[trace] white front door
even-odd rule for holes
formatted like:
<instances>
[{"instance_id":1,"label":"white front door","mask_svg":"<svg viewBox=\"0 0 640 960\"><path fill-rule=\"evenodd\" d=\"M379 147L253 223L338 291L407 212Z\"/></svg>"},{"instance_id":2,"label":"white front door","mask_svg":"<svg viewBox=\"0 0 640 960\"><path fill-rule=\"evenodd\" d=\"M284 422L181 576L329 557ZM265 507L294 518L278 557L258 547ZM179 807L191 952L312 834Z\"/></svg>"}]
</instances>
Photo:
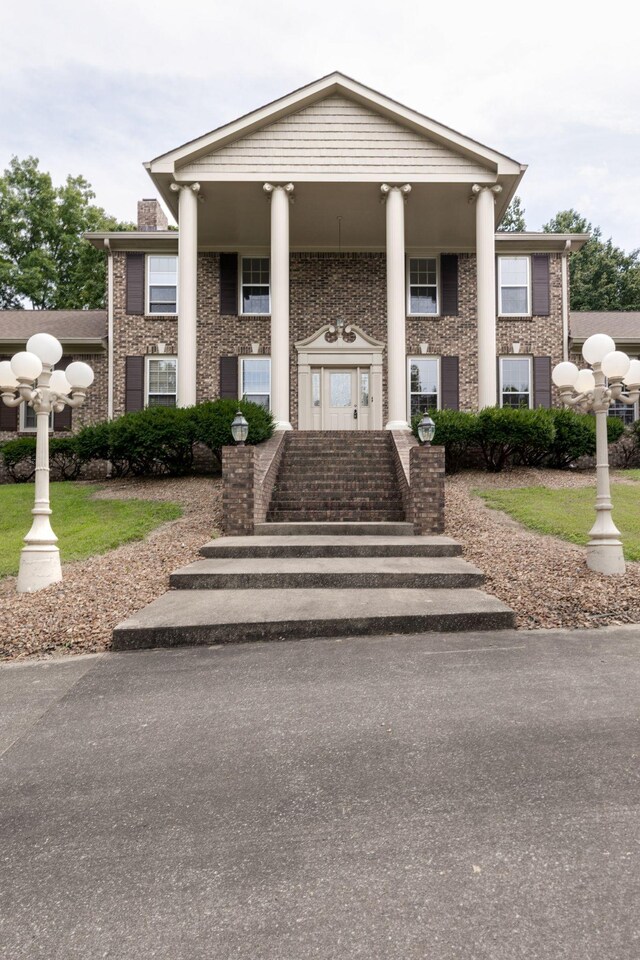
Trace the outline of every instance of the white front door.
<instances>
[{"instance_id":1,"label":"white front door","mask_svg":"<svg viewBox=\"0 0 640 960\"><path fill-rule=\"evenodd\" d=\"M312 371L312 379L314 410L314 428L326 430L369 430L369 368L324 368ZM316 416L321 410L321 417Z\"/></svg>"}]
</instances>

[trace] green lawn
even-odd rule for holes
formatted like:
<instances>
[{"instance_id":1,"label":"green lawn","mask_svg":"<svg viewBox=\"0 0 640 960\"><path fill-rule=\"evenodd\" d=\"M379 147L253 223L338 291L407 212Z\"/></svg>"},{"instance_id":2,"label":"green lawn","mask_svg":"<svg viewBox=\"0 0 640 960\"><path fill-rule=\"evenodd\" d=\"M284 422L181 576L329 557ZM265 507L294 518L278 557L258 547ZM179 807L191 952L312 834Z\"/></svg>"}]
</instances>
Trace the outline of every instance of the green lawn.
<instances>
[{"instance_id":1,"label":"green lawn","mask_svg":"<svg viewBox=\"0 0 640 960\"><path fill-rule=\"evenodd\" d=\"M143 539L150 531L159 525L182 515L182 507L174 503L140 500L117 500L89 499L101 487L79 485L72 482L51 483L52 526L56 534L63 561L78 560L106 552L126 542ZM18 573L19 557L23 538L30 528L34 494L34 484L0 485L0 577Z\"/></svg>"},{"instance_id":2,"label":"green lawn","mask_svg":"<svg viewBox=\"0 0 640 960\"><path fill-rule=\"evenodd\" d=\"M595 482L593 487L566 489L551 489L540 487L482 490L474 490L475 494L481 497L489 507L504 511L527 527L542 533L553 535L571 542L583 545L588 542L588 534L595 519ZM640 560L640 489L634 485L625 485L612 483L613 519L623 538L625 559L632 561Z\"/></svg>"}]
</instances>

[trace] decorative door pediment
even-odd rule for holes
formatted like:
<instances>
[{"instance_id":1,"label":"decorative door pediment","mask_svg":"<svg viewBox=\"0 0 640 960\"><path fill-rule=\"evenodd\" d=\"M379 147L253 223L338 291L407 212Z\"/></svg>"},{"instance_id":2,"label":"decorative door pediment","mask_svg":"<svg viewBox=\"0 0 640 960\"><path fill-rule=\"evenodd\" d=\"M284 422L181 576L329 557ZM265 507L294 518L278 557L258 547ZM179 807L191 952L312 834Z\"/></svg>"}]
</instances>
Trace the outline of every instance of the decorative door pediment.
<instances>
[{"instance_id":1,"label":"decorative door pediment","mask_svg":"<svg viewBox=\"0 0 640 960\"><path fill-rule=\"evenodd\" d=\"M296 350L300 353L311 354L332 352L333 353L356 353L382 354L385 344L369 336L358 326L354 324L348 324L348 333L334 332L335 324L326 323L310 336L295 343Z\"/></svg>"}]
</instances>

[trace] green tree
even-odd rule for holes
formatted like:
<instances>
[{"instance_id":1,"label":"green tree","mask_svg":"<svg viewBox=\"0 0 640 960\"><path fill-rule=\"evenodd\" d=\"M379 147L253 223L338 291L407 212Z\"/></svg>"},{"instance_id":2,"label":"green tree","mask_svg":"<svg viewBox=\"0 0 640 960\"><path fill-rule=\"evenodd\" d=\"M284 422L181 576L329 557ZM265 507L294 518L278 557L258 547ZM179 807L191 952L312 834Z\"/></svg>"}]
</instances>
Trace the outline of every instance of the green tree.
<instances>
[{"instance_id":1,"label":"green tree","mask_svg":"<svg viewBox=\"0 0 640 960\"><path fill-rule=\"evenodd\" d=\"M525 210L520 199L516 194L510 203L497 229L501 232L521 232L526 230L525 215Z\"/></svg>"},{"instance_id":2,"label":"green tree","mask_svg":"<svg viewBox=\"0 0 640 960\"><path fill-rule=\"evenodd\" d=\"M103 307L105 298L105 255L82 239L86 231L134 229L133 225L119 222L92 203L95 196L90 184L81 176L68 176L63 186L55 187L49 173L40 170L38 158L28 157L23 161L14 156L0 180L0 308L18 309L28 306L38 309L86 309Z\"/></svg>"},{"instance_id":3,"label":"green tree","mask_svg":"<svg viewBox=\"0 0 640 960\"><path fill-rule=\"evenodd\" d=\"M623 311L640 310L640 248L628 253L614 245L611 239L603 241L600 227L595 227L573 208L560 212L543 226L543 231L550 233L591 233L590 238L579 252L572 254L570 261L570 305L572 310L599 311Z\"/></svg>"}]
</instances>

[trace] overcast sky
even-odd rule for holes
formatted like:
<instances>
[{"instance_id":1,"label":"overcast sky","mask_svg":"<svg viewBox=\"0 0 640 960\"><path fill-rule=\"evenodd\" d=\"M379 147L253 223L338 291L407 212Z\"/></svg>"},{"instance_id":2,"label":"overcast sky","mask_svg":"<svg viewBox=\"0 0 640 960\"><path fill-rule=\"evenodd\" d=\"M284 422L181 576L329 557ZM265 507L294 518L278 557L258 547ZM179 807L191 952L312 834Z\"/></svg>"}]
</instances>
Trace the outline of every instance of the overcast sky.
<instances>
[{"instance_id":1,"label":"overcast sky","mask_svg":"<svg viewBox=\"0 0 640 960\"><path fill-rule=\"evenodd\" d=\"M307 2L239 0L21 0L4 0L2 18L4 41L0 69L0 168L13 156L36 155L58 183L69 173L81 173L93 184L99 203L120 219L135 219L136 200L154 192L141 163L336 69L455 129L529 165L520 190L529 229L537 229L559 210L574 207L627 250L640 246L640 57L638 53L639 18L630 2L557 0L514 4L443 3L361 0Z\"/></svg>"}]
</instances>

